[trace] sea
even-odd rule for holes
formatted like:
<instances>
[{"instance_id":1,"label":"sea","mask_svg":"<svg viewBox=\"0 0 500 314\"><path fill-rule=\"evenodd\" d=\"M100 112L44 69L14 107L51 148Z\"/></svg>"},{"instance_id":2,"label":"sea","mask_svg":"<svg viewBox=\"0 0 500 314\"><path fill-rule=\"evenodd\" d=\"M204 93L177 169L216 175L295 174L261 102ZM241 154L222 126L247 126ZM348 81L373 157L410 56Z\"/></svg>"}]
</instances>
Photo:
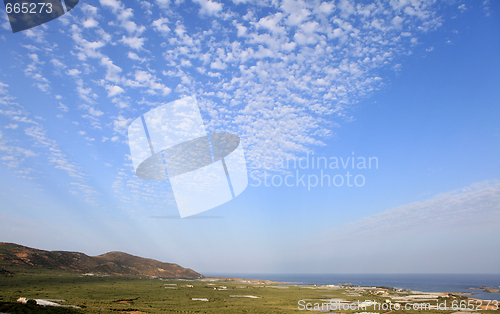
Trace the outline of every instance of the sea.
<instances>
[{"instance_id":1,"label":"sea","mask_svg":"<svg viewBox=\"0 0 500 314\"><path fill-rule=\"evenodd\" d=\"M468 297L485 300L500 300L500 293L490 293L475 289L469 288L479 288L482 286L493 288L500 289L500 274L263 274L223 273L210 273L203 275L207 276L254 279L268 280L282 282L293 282L299 284L334 285L345 284L349 284L361 286L383 286L426 292L472 293L474 294Z\"/></svg>"}]
</instances>

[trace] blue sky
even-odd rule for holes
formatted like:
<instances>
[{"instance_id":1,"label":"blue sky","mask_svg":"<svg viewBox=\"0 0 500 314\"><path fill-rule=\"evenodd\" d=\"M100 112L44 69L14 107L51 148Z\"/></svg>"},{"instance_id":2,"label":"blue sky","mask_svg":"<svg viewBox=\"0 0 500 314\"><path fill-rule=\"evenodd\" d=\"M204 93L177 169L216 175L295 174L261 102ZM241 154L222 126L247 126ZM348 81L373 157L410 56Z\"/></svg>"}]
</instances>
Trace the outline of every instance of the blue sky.
<instances>
[{"instance_id":1,"label":"blue sky","mask_svg":"<svg viewBox=\"0 0 500 314\"><path fill-rule=\"evenodd\" d=\"M115 250L179 264L203 273L366 273L415 272L500 273L498 248L500 213L500 58L500 7L497 1L421 0L361 1L250 1L170 0L142 1L97 0L80 2L71 12L44 25L12 35L5 11L1 11L0 108L0 240L48 250L71 250L96 255ZM241 136L249 171L249 187L234 200L192 218L180 219L169 182L144 181L135 176L127 140L127 127L133 120L155 107L193 94L197 99L208 132L230 132ZM283 159L310 161L319 157L339 161L339 169L304 167L280 169L275 162ZM336 185L306 186L322 175L337 176ZM371 157L379 163L369 169L359 169L358 162ZM346 164L355 157L356 167ZM282 182L289 175L289 187Z\"/></svg>"}]
</instances>

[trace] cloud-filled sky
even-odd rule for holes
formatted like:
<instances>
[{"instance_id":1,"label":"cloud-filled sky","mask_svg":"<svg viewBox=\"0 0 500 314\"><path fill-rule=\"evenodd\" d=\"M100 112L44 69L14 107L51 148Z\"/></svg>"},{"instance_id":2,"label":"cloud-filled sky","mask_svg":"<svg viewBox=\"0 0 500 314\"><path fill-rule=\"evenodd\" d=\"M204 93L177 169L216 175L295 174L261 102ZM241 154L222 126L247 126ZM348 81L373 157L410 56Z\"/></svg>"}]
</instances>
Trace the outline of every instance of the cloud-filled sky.
<instances>
[{"instance_id":1,"label":"cloud-filled sky","mask_svg":"<svg viewBox=\"0 0 500 314\"><path fill-rule=\"evenodd\" d=\"M431 0L324 1L270 0L249 1L173 0L140 1L82 0L73 10L59 18L35 28L12 34L5 10L0 11L0 218L0 240L50 250L73 250L95 255L115 250L175 263L203 272L357 273L362 272L500 272L500 255L498 248L500 213L500 87L500 18L500 6L497 1ZM135 176L126 131L134 119L159 106L187 96L196 96L207 132L230 132L240 136L249 172L249 187L234 200L197 216L180 220L169 181L146 181ZM481 259L463 255L464 247L481 255ZM351 252L350 258L338 259L339 252Z\"/></svg>"}]
</instances>

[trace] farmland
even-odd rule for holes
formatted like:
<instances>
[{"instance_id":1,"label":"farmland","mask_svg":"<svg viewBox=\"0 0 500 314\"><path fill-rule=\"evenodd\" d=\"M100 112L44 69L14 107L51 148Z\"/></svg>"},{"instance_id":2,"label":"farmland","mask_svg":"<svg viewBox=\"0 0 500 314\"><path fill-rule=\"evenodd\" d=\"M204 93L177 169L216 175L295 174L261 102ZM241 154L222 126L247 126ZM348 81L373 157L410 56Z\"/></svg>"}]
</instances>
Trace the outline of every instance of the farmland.
<instances>
[{"instance_id":1,"label":"farmland","mask_svg":"<svg viewBox=\"0 0 500 314\"><path fill-rule=\"evenodd\" d=\"M13 272L0 279L0 302L4 304L4 308L16 303L17 298L63 300L60 304L78 306L80 309L64 308L52 308L62 313L190 313L284 313L301 312L298 306L301 299L303 304L309 302L311 306L325 304L339 300L345 304L362 300L371 300L380 304L387 303L387 294L396 294L390 288L378 289L365 289L357 287L337 286L312 286L288 284L284 285L272 284L268 282L253 282L240 280L204 278L200 279L165 279L143 276L124 276L88 274L50 270ZM445 310L399 310L398 313L453 313L458 311L449 308ZM335 310L328 309L332 312L352 313L364 311L347 309ZM379 310L368 307L365 312L387 313L382 308ZM449 306L454 299L454 296L441 296L440 300L447 300ZM400 299L411 295L410 291L398 292ZM464 297L455 297L456 301L467 299ZM480 311L484 313L498 313L498 311ZM436 304L437 300L430 304Z\"/></svg>"}]
</instances>

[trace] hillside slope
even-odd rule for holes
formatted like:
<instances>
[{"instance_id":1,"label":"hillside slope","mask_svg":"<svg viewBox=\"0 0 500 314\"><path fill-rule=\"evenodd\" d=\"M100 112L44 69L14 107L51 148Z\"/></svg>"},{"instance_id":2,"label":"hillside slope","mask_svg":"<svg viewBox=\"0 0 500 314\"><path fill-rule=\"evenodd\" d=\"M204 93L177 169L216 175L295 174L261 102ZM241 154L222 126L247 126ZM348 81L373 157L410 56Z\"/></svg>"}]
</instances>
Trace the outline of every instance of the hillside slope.
<instances>
[{"instance_id":1,"label":"hillside slope","mask_svg":"<svg viewBox=\"0 0 500 314\"><path fill-rule=\"evenodd\" d=\"M61 251L47 251L35 249L12 243L0 242L0 273L8 274L10 272L25 269L39 269L62 270L86 273L95 273L121 275L132 275L155 276L167 278L200 278L204 276L190 269L182 267L176 264L159 262L155 260L136 256L121 252L112 252L96 256L87 256L85 253Z\"/></svg>"}]
</instances>

